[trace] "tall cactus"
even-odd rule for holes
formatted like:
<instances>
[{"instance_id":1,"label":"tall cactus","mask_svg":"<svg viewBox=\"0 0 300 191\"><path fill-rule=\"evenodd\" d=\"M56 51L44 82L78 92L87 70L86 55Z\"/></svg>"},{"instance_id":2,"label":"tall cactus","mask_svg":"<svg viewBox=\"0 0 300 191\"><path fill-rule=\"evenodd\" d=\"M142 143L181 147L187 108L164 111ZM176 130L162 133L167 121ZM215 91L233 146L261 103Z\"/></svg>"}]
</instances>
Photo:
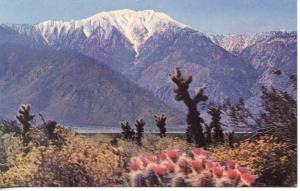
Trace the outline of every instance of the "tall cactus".
<instances>
[{"instance_id":1,"label":"tall cactus","mask_svg":"<svg viewBox=\"0 0 300 191\"><path fill-rule=\"evenodd\" d=\"M187 121L189 130L187 131L197 147L206 147L205 139L204 138L203 131L201 123L204 123L203 119L200 116L200 114L197 108L197 103L198 105L201 101L205 102L208 98L204 93L204 89L200 87L194 98L191 98L191 97L188 91L189 85L192 81L192 76L186 77L188 78L183 78L179 68L176 68L176 72L175 74L171 76L171 80L177 85L177 89L173 89L176 94L175 99L178 101L183 101L186 106L187 106L188 110Z\"/></svg>"},{"instance_id":2,"label":"tall cactus","mask_svg":"<svg viewBox=\"0 0 300 191\"><path fill-rule=\"evenodd\" d=\"M223 129L221 127L221 111L220 106L214 105L216 104L211 103L208 109L208 114L211 115L212 119L210 124L208 128L213 130L213 134L214 142L217 143L224 143L224 136Z\"/></svg>"},{"instance_id":3,"label":"tall cactus","mask_svg":"<svg viewBox=\"0 0 300 191\"><path fill-rule=\"evenodd\" d=\"M132 140L134 139L134 135L135 135L134 129L132 129L128 121L124 121L120 123L122 131L122 134L125 139Z\"/></svg>"},{"instance_id":4,"label":"tall cactus","mask_svg":"<svg viewBox=\"0 0 300 191\"><path fill-rule=\"evenodd\" d=\"M153 116L157 127L158 127L160 131L159 135L161 136L159 137L165 137L166 135L166 121L167 117L163 114L162 114L159 116L155 115Z\"/></svg>"},{"instance_id":5,"label":"tall cactus","mask_svg":"<svg viewBox=\"0 0 300 191\"><path fill-rule=\"evenodd\" d=\"M144 119L137 119L135 123L136 131L136 138L135 136L137 144L141 146L142 145L142 141L144 129L145 123L143 120Z\"/></svg>"},{"instance_id":6,"label":"tall cactus","mask_svg":"<svg viewBox=\"0 0 300 191\"><path fill-rule=\"evenodd\" d=\"M235 138L234 139L235 131L233 130L227 133L227 137L228 145L231 147L229 148L234 148Z\"/></svg>"},{"instance_id":7,"label":"tall cactus","mask_svg":"<svg viewBox=\"0 0 300 191\"><path fill-rule=\"evenodd\" d=\"M49 121L45 124L45 128L49 139L51 139L55 138L54 130L57 128L57 122L55 121Z\"/></svg>"},{"instance_id":8,"label":"tall cactus","mask_svg":"<svg viewBox=\"0 0 300 191\"><path fill-rule=\"evenodd\" d=\"M30 122L34 119L35 116L30 114L30 110L31 108L29 104L22 104L19 109L18 113L19 113L16 117L22 125L23 127L23 133L26 134L29 130L31 126Z\"/></svg>"}]
</instances>

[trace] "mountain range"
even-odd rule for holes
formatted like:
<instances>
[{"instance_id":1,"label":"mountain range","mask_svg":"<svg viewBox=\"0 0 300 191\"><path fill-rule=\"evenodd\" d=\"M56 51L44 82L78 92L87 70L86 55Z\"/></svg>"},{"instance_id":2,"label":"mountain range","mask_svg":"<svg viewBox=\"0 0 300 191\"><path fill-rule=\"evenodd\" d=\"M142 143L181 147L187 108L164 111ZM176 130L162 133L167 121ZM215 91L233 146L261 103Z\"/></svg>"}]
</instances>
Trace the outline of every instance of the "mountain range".
<instances>
[{"instance_id":1,"label":"mountain range","mask_svg":"<svg viewBox=\"0 0 300 191\"><path fill-rule=\"evenodd\" d=\"M272 71L280 69L286 75L296 74L297 64L297 32L277 31L253 35L213 35L201 33L191 27L174 20L166 14L149 10L142 11L118 10L119 11L103 12L81 20L71 21L47 21L34 25L1 25L0 30L1 55L0 60L0 96L1 102L0 111L12 110L21 102L31 103L50 117L57 118L65 123L115 125L118 121L127 119L133 121L137 116L144 117L149 122L152 114L164 112L170 117L170 123L179 124L183 122L185 108L183 104L175 101L173 92L174 86L169 79L169 74L173 73L176 67L181 67L184 75L193 75L191 91L204 86L210 101L221 102L227 97L233 102L242 97L249 101L258 96L260 85L275 86L286 91L292 91L292 83L282 77L275 77ZM0 113L1 116L13 116L12 112Z\"/></svg>"}]
</instances>

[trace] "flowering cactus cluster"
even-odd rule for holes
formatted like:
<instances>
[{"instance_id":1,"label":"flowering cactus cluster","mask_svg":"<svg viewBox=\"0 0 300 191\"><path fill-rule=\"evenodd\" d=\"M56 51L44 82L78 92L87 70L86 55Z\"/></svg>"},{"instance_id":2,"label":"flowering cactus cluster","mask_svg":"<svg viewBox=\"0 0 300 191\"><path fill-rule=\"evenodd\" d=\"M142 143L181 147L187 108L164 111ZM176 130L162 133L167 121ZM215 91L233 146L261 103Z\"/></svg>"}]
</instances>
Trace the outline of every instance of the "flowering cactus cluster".
<instances>
[{"instance_id":1,"label":"flowering cactus cluster","mask_svg":"<svg viewBox=\"0 0 300 191\"><path fill-rule=\"evenodd\" d=\"M193 187L226 187L249 186L254 186L256 176L252 175L250 170L247 168L238 166L233 160L229 160L224 166L217 162L212 161L208 156L208 152L200 148L195 148L189 153L182 153L177 150L170 150L159 153L155 155L144 155L132 158L130 162L130 178L131 186L146 187L162 186L165 187L182 187L186 186Z\"/></svg>"}]
</instances>

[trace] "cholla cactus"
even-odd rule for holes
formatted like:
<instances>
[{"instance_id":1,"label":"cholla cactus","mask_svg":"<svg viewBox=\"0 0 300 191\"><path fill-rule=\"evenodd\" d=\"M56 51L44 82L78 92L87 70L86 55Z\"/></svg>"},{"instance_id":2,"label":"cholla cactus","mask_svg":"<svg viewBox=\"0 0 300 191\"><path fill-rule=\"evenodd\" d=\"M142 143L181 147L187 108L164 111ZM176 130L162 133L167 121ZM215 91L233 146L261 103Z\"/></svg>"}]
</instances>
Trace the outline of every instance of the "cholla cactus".
<instances>
[{"instance_id":1,"label":"cholla cactus","mask_svg":"<svg viewBox=\"0 0 300 191\"><path fill-rule=\"evenodd\" d=\"M232 160L227 161L226 165L222 166L217 162L212 161L208 156L208 152L200 148L194 148L189 154L182 153L177 150L170 150L159 153L155 155L143 155L132 158L129 165L131 170L130 177L131 186L153 187L154 186L172 186L176 187L181 186L186 186L201 187L208 186L223 187L228 186L232 187L241 186L253 186L257 176L252 175L250 170L245 167L240 167Z\"/></svg>"},{"instance_id":2,"label":"cholla cactus","mask_svg":"<svg viewBox=\"0 0 300 191\"><path fill-rule=\"evenodd\" d=\"M159 116L155 115L153 116L157 127L159 128L160 132L160 137L165 137L166 135L166 130L165 125L166 127L166 121L167 117L163 114Z\"/></svg>"},{"instance_id":3,"label":"cholla cactus","mask_svg":"<svg viewBox=\"0 0 300 191\"><path fill-rule=\"evenodd\" d=\"M135 123L136 130L136 134L135 138L137 142L138 145L141 145L142 143L142 139L144 130L145 122L144 123L143 119L137 119Z\"/></svg>"},{"instance_id":4,"label":"cholla cactus","mask_svg":"<svg viewBox=\"0 0 300 191\"><path fill-rule=\"evenodd\" d=\"M191 137L197 147L206 147L206 144L204 138L203 131L201 123L204 123L204 121L200 116L200 114L197 108L197 103L198 105L201 101L203 102L207 100L208 98L204 93L204 88L199 88L199 89L194 98L192 98L188 90L189 86L189 85L192 81L192 76L190 76L185 79L181 74L180 68L176 68L176 72L175 74L171 76L171 80L177 85L177 89L173 89L176 94L175 99L178 101L183 101L185 105L186 105L188 109L188 113L187 118L188 128L187 133L189 133L188 138Z\"/></svg>"},{"instance_id":5,"label":"cholla cactus","mask_svg":"<svg viewBox=\"0 0 300 191\"><path fill-rule=\"evenodd\" d=\"M231 147L229 148L234 148L234 144L235 142L234 137L235 131L233 130L229 132L228 132L225 134L227 139L228 145Z\"/></svg>"},{"instance_id":6,"label":"cholla cactus","mask_svg":"<svg viewBox=\"0 0 300 191\"><path fill-rule=\"evenodd\" d=\"M218 106L213 103L211 103L208 109L208 114L211 115L212 119L210 124L208 128L209 130L213 130L213 134L214 142L217 143L224 143L224 135L223 130L221 126L221 110L220 106Z\"/></svg>"},{"instance_id":7,"label":"cholla cactus","mask_svg":"<svg viewBox=\"0 0 300 191\"><path fill-rule=\"evenodd\" d=\"M29 104L22 104L19 109L19 113L16 117L23 126L23 133L26 134L29 130L31 126L30 121L32 121L33 120L35 116L30 114L30 110L31 108Z\"/></svg>"},{"instance_id":8,"label":"cholla cactus","mask_svg":"<svg viewBox=\"0 0 300 191\"><path fill-rule=\"evenodd\" d=\"M133 140L135 134L134 129L131 128L128 121L125 121L120 123L122 131L122 134L124 138L129 140Z\"/></svg>"},{"instance_id":9,"label":"cholla cactus","mask_svg":"<svg viewBox=\"0 0 300 191\"><path fill-rule=\"evenodd\" d=\"M57 122L55 121L49 121L45 124L45 128L49 139L53 139L55 136L54 131L57 126Z\"/></svg>"}]
</instances>

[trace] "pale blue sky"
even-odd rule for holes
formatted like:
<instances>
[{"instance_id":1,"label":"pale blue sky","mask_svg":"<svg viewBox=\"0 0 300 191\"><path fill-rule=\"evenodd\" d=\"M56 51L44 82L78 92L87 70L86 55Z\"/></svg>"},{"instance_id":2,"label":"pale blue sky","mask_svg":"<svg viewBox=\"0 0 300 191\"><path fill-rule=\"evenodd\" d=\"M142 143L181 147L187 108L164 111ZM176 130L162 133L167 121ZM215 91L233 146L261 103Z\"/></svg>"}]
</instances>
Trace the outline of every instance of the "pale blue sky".
<instances>
[{"instance_id":1,"label":"pale blue sky","mask_svg":"<svg viewBox=\"0 0 300 191\"><path fill-rule=\"evenodd\" d=\"M164 12L180 22L187 24L203 32L217 34L226 34L230 33L243 34L250 34L281 29L296 30L297 5L297 0L0 0L0 23L34 24L46 20L64 20L79 19L94 15L99 12L126 8L136 10L141 10L150 9Z\"/></svg>"}]
</instances>

